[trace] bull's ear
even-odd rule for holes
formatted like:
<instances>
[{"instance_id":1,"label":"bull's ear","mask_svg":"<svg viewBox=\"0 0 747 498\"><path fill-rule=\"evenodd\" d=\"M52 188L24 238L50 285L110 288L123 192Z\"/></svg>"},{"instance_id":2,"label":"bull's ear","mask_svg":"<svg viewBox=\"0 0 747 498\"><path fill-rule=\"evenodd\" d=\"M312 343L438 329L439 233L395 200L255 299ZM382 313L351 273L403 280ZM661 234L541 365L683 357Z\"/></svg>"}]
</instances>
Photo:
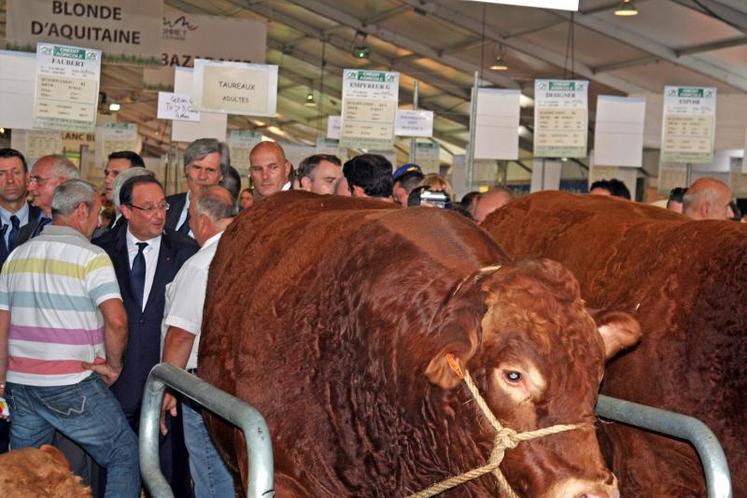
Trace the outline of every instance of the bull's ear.
<instances>
[{"instance_id":1,"label":"bull's ear","mask_svg":"<svg viewBox=\"0 0 747 498\"><path fill-rule=\"evenodd\" d=\"M639 322L631 315L625 312L617 311L603 311L592 313L605 346L605 355L608 360L621 351L633 346L639 342L642 333Z\"/></svg>"},{"instance_id":2,"label":"bull's ear","mask_svg":"<svg viewBox=\"0 0 747 498\"><path fill-rule=\"evenodd\" d=\"M473 356L475 350L474 346L465 348L463 344L458 346L453 344L444 348L433 357L426 368L425 373L430 382L444 389L448 390L453 388L460 384L463 380L463 375L462 370L467 361Z\"/></svg>"}]
</instances>

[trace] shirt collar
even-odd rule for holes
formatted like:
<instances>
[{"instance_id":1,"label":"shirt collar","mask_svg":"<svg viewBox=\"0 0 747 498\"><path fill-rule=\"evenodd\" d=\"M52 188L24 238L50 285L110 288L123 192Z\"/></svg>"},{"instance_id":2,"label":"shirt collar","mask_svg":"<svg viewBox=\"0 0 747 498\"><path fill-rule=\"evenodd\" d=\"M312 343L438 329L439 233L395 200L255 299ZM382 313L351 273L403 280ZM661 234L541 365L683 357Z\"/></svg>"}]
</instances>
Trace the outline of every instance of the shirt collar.
<instances>
[{"instance_id":1,"label":"shirt collar","mask_svg":"<svg viewBox=\"0 0 747 498\"><path fill-rule=\"evenodd\" d=\"M61 235L81 237L83 240L90 241L82 233L75 229L66 225L59 225L51 224L46 226L42 235L49 236Z\"/></svg>"},{"instance_id":2,"label":"shirt collar","mask_svg":"<svg viewBox=\"0 0 747 498\"><path fill-rule=\"evenodd\" d=\"M129 226L128 226L126 234L128 249L137 248L136 244L139 242L144 242L148 243L148 248L153 247L157 244L160 243L161 235L148 240L141 240L135 237L131 232Z\"/></svg>"},{"instance_id":3,"label":"shirt collar","mask_svg":"<svg viewBox=\"0 0 747 498\"><path fill-rule=\"evenodd\" d=\"M281 189L281 191L287 191L291 189L292 183L292 182L288 181L290 182L285 183Z\"/></svg>"},{"instance_id":4,"label":"shirt collar","mask_svg":"<svg viewBox=\"0 0 747 498\"><path fill-rule=\"evenodd\" d=\"M28 214L29 210L28 203L24 202L22 206L19 210L15 212L11 212L1 206L0 207L0 220L2 220L3 224L10 224L10 216L15 215L21 220L28 219Z\"/></svg>"},{"instance_id":5,"label":"shirt collar","mask_svg":"<svg viewBox=\"0 0 747 498\"><path fill-rule=\"evenodd\" d=\"M212 236L212 237L206 240L202 247L203 248L210 246L214 244L217 244L221 237L224 232L222 231Z\"/></svg>"}]
</instances>

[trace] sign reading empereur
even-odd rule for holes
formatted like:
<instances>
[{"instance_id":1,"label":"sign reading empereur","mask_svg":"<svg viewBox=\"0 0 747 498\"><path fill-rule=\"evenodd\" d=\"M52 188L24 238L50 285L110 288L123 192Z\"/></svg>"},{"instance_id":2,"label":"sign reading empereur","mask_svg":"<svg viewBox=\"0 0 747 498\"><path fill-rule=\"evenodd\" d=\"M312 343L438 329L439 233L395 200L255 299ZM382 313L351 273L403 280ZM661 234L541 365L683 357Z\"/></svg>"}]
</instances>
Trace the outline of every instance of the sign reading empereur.
<instances>
[{"instance_id":1,"label":"sign reading empereur","mask_svg":"<svg viewBox=\"0 0 747 498\"><path fill-rule=\"evenodd\" d=\"M399 80L399 73L393 72L374 71L353 69L344 69L343 73L341 145L345 147L352 147L387 150L393 146L395 118L398 102Z\"/></svg>"},{"instance_id":2,"label":"sign reading empereur","mask_svg":"<svg viewBox=\"0 0 747 498\"><path fill-rule=\"evenodd\" d=\"M68 131L92 131L95 125L97 108L101 59L101 51L77 47L39 43L36 56L37 67L34 108L34 128L49 129L58 129Z\"/></svg>"},{"instance_id":3,"label":"sign reading empereur","mask_svg":"<svg viewBox=\"0 0 747 498\"><path fill-rule=\"evenodd\" d=\"M576 80L535 80L534 135L534 157L586 157L588 110L587 99L588 81Z\"/></svg>"},{"instance_id":4,"label":"sign reading empereur","mask_svg":"<svg viewBox=\"0 0 747 498\"><path fill-rule=\"evenodd\" d=\"M7 12L7 48L19 50L32 51L38 42L80 45L102 50L107 61L146 64L157 64L160 56L162 0L80 0L74 1L52 0L6 0Z\"/></svg>"},{"instance_id":5,"label":"sign reading empereur","mask_svg":"<svg viewBox=\"0 0 747 498\"><path fill-rule=\"evenodd\" d=\"M661 150L661 162L686 163L710 163L713 159L715 131L716 103L716 87L686 87L666 86L664 93Z\"/></svg>"}]
</instances>

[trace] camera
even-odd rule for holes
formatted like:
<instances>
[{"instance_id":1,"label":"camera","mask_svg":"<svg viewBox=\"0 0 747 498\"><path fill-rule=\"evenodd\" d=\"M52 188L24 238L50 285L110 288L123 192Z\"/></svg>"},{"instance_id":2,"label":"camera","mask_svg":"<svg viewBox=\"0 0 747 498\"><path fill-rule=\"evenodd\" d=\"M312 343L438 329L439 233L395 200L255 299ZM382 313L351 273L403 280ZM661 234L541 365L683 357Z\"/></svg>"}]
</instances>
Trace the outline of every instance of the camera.
<instances>
[{"instance_id":1,"label":"camera","mask_svg":"<svg viewBox=\"0 0 747 498\"><path fill-rule=\"evenodd\" d=\"M447 193L443 191L432 190L424 185L413 190L408 197L408 206L429 206L450 209L451 207L451 201Z\"/></svg>"}]
</instances>

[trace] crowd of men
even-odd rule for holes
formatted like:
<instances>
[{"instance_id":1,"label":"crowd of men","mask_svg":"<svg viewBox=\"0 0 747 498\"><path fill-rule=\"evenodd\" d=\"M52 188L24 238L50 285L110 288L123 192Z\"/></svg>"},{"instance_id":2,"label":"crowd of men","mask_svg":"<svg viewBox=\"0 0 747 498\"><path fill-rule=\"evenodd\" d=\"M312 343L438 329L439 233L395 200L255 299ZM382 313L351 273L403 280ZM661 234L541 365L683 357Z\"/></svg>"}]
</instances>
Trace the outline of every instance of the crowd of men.
<instances>
[{"instance_id":1,"label":"crowd of men","mask_svg":"<svg viewBox=\"0 0 747 498\"><path fill-rule=\"evenodd\" d=\"M302 160L295 171L280 144L263 141L251 150L249 175L254 188L240 190L240 178L231 164L227 145L214 139L199 139L185 147L183 165L188 191L167 197L163 187L136 152L122 151L111 154L105 167L103 192L79 178L78 169L66 157L54 155L40 158L29 168L23 155L14 149L0 149L0 266L0 395L8 400L11 423L0 423L0 450L55 443L98 496L135 497L141 494L137 435L144 387L151 367L163 360L198 376L198 352L208 271L222 234L239 211L250 210L254 203L285 190L300 189L319 194L378 198L402 206L429 205L433 192L441 193L439 206L451 208L479 223L514 197L511 191L500 186L483 193L469 192L457 203L447 181L437 175L426 175L416 163L395 168L381 155L363 154L343 163L333 155L317 154ZM234 482L209 437L199 408L168 393L162 407L160 454L162 469L177 496L232 496ZM688 189L673 191L669 207L695 219L727 219L736 216L729 186L713 178L701 178ZM629 191L617 179L593 183L590 193L631 199ZM111 204L112 218L101 226L102 206Z\"/></svg>"}]
</instances>

